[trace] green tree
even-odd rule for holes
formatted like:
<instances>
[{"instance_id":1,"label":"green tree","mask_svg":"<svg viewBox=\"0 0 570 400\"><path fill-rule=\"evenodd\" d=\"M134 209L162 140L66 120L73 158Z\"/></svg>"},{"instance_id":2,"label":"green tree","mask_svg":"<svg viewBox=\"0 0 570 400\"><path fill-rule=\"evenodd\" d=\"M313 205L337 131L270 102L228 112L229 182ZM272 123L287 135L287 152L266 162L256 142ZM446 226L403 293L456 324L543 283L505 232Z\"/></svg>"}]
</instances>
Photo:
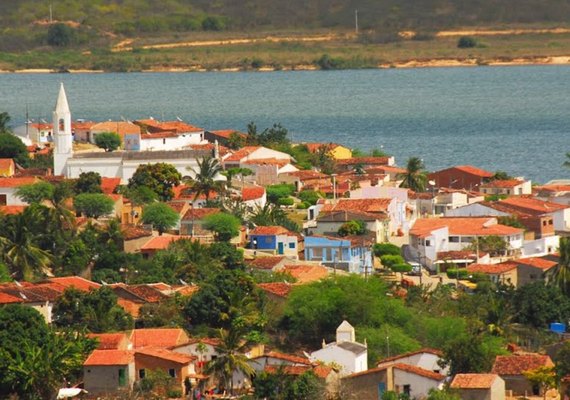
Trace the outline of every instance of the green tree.
<instances>
[{"instance_id":1,"label":"green tree","mask_svg":"<svg viewBox=\"0 0 570 400\"><path fill-rule=\"evenodd\" d=\"M51 184L47 182L40 182L32 184L19 186L16 190L15 195L25 202L29 204L33 204L34 203L39 204L48 199L52 199L55 189L55 187Z\"/></svg>"},{"instance_id":2,"label":"green tree","mask_svg":"<svg viewBox=\"0 0 570 400\"><path fill-rule=\"evenodd\" d=\"M241 221L236 217L232 215L224 213L217 213L209 215L204 218L204 223L203 225L205 229L215 232L216 240L227 242L240 233Z\"/></svg>"},{"instance_id":3,"label":"green tree","mask_svg":"<svg viewBox=\"0 0 570 400\"><path fill-rule=\"evenodd\" d=\"M218 355L215 359L211 360L206 367L206 373L211 374L219 380L219 382L233 394L233 381L232 376L235 371L240 371L250 378L255 372L248 362L248 358L244 354L243 349L245 344L244 337L244 332L238 328L234 327L228 330L220 329L218 335L220 343L216 348Z\"/></svg>"},{"instance_id":4,"label":"green tree","mask_svg":"<svg viewBox=\"0 0 570 400\"><path fill-rule=\"evenodd\" d=\"M324 174L331 174L335 172L336 164L335 160L331 153L329 145L322 145L314 153L311 158L312 164L317 168Z\"/></svg>"},{"instance_id":5,"label":"green tree","mask_svg":"<svg viewBox=\"0 0 570 400\"><path fill-rule=\"evenodd\" d=\"M382 265L388 268L390 268L395 265L398 264L402 264L406 263L402 256L398 255L394 255L389 254L385 255L380 257L380 258Z\"/></svg>"},{"instance_id":6,"label":"green tree","mask_svg":"<svg viewBox=\"0 0 570 400\"><path fill-rule=\"evenodd\" d=\"M217 179L222 171L221 165L217 159L212 157L206 157L201 160L198 160L198 168L195 170L192 169L195 175L191 181L192 189L195 194L194 201L201 195L204 195L207 201L212 193L223 191L223 183Z\"/></svg>"},{"instance_id":7,"label":"green tree","mask_svg":"<svg viewBox=\"0 0 570 400\"><path fill-rule=\"evenodd\" d=\"M114 208L114 202L111 198L104 194L96 193L83 193L75 196L73 203L75 210L89 218L97 218L111 214Z\"/></svg>"},{"instance_id":8,"label":"green tree","mask_svg":"<svg viewBox=\"0 0 570 400\"><path fill-rule=\"evenodd\" d=\"M351 220L341 225L337 232L339 236L343 237L353 235L361 235L365 234L367 230L365 222L360 220Z\"/></svg>"},{"instance_id":9,"label":"green tree","mask_svg":"<svg viewBox=\"0 0 570 400\"><path fill-rule=\"evenodd\" d=\"M401 255L401 251L400 247L390 243L376 243L373 247L373 251L375 256L380 257L384 255Z\"/></svg>"},{"instance_id":10,"label":"green tree","mask_svg":"<svg viewBox=\"0 0 570 400\"><path fill-rule=\"evenodd\" d=\"M570 238L565 237L561 237L559 244L559 255L560 255L558 263L555 268L551 269L548 273L548 277L553 283L559 287L562 292L568 296L570 296Z\"/></svg>"},{"instance_id":11,"label":"green tree","mask_svg":"<svg viewBox=\"0 0 570 400\"><path fill-rule=\"evenodd\" d=\"M131 189L137 188L143 186L147 187L157 194L160 200L167 201L171 199L174 195L173 189L171 188L180 184L181 175L173 165L165 163L157 163L153 164L144 164L139 166L131 178L129 179L128 188Z\"/></svg>"},{"instance_id":12,"label":"green tree","mask_svg":"<svg viewBox=\"0 0 570 400\"><path fill-rule=\"evenodd\" d=\"M461 400L460 396L456 393L450 389L446 388L445 388L441 390L433 388L429 390L427 400Z\"/></svg>"},{"instance_id":13,"label":"green tree","mask_svg":"<svg viewBox=\"0 0 570 400\"><path fill-rule=\"evenodd\" d=\"M324 197L321 192L310 190L302 190L298 195L298 196L301 201L309 203L311 205L315 205L319 199L323 198Z\"/></svg>"},{"instance_id":14,"label":"green tree","mask_svg":"<svg viewBox=\"0 0 570 400\"><path fill-rule=\"evenodd\" d=\"M245 138L240 134L236 132L232 132L229 136L227 144L228 148L235 150L239 149L245 146L246 144L247 139Z\"/></svg>"},{"instance_id":15,"label":"green tree","mask_svg":"<svg viewBox=\"0 0 570 400\"><path fill-rule=\"evenodd\" d=\"M35 277L43 276L48 273L53 261L52 254L40 247L38 242L42 239L42 235L37 232L35 227L41 224L45 224L45 220L43 212L46 209L39 206L29 206L21 214L5 216L1 222L2 229L0 232L0 257L17 279L31 280Z\"/></svg>"},{"instance_id":16,"label":"green tree","mask_svg":"<svg viewBox=\"0 0 570 400\"><path fill-rule=\"evenodd\" d=\"M146 303L140 308L138 320L142 327L146 328L163 327L183 327L185 322L181 313L182 309L178 298L169 298L169 299L156 303Z\"/></svg>"},{"instance_id":17,"label":"green tree","mask_svg":"<svg viewBox=\"0 0 570 400\"><path fill-rule=\"evenodd\" d=\"M79 178L75 182L74 189L77 194L86 193L102 193L101 185L102 181L100 174L96 172L90 171L80 173Z\"/></svg>"},{"instance_id":18,"label":"green tree","mask_svg":"<svg viewBox=\"0 0 570 400\"><path fill-rule=\"evenodd\" d=\"M121 145L121 141L120 137L117 133L111 132L104 132L96 135L94 140L97 147L104 149L107 152L111 152L118 149Z\"/></svg>"},{"instance_id":19,"label":"green tree","mask_svg":"<svg viewBox=\"0 0 570 400\"><path fill-rule=\"evenodd\" d=\"M281 226L293 232L298 232L300 228L295 222L289 219L284 211L279 207L269 203L268 203L263 207L256 207L250 217L249 222L254 225L259 226L274 226L276 225Z\"/></svg>"},{"instance_id":20,"label":"green tree","mask_svg":"<svg viewBox=\"0 0 570 400\"><path fill-rule=\"evenodd\" d=\"M491 178L491 180L510 180L514 178L506 172L505 171L497 170Z\"/></svg>"},{"instance_id":21,"label":"green tree","mask_svg":"<svg viewBox=\"0 0 570 400\"><path fill-rule=\"evenodd\" d=\"M544 329L552 322L567 321L570 317L570 299L555 285L547 285L542 281L537 281L518 288L514 294L512 301L513 307L516 311L515 318L517 322L539 328Z\"/></svg>"},{"instance_id":22,"label":"green tree","mask_svg":"<svg viewBox=\"0 0 570 400\"><path fill-rule=\"evenodd\" d=\"M477 42L476 39L470 36L462 36L458 39L457 46L459 48L472 48L477 46Z\"/></svg>"},{"instance_id":23,"label":"green tree","mask_svg":"<svg viewBox=\"0 0 570 400\"><path fill-rule=\"evenodd\" d=\"M556 372L559 380L570 374L570 342L566 340L562 345L557 352L553 359L555 363L556 367Z\"/></svg>"},{"instance_id":24,"label":"green tree","mask_svg":"<svg viewBox=\"0 0 570 400\"><path fill-rule=\"evenodd\" d=\"M469 250L483 252L488 253L492 256L497 256L504 255L508 249L509 245L502 237L495 235L488 235L490 236L477 237L469 247Z\"/></svg>"},{"instance_id":25,"label":"green tree","mask_svg":"<svg viewBox=\"0 0 570 400\"><path fill-rule=\"evenodd\" d=\"M474 334L463 335L447 343L443 350L444 354L443 357L442 366L449 365L450 369L450 375L454 375L460 373L479 373L487 371L491 369L494 359L494 355L489 353L485 347L482 337Z\"/></svg>"},{"instance_id":26,"label":"green tree","mask_svg":"<svg viewBox=\"0 0 570 400\"><path fill-rule=\"evenodd\" d=\"M10 129L9 124L11 119L10 115L6 112L1 112L0 115L0 134L9 133Z\"/></svg>"},{"instance_id":27,"label":"green tree","mask_svg":"<svg viewBox=\"0 0 570 400\"><path fill-rule=\"evenodd\" d=\"M541 366L534 369L522 372L527 380L531 382L531 384L538 386L543 394L543 398L546 399L546 392L550 389L556 387L556 375L554 367Z\"/></svg>"},{"instance_id":28,"label":"green tree","mask_svg":"<svg viewBox=\"0 0 570 400\"><path fill-rule=\"evenodd\" d=\"M416 157L412 157L408 159L406 167L406 172L399 175L399 178L403 180L399 187L408 188L416 192L420 192L424 191L426 186L427 180L427 176L425 171L425 167L423 162L420 158Z\"/></svg>"},{"instance_id":29,"label":"green tree","mask_svg":"<svg viewBox=\"0 0 570 400\"><path fill-rule=\"evenodd\" d=\"M19 138L8 132L3 132L5 133L0 133L0 158L12 158L18 164L24 167L28 166L30 161L27 149L25 145Z\"/></svg>"},{"instance_id":30,"label":"green tree","mask_svg":"<svg viewBox=\"0 0 570 400\"><path fill-rule=\"evenodd\" d=\"M56 326L63 327L73 327L77 329L86 329L92 332L99 333L124 330L132 328L133 324L132 317L127 313L117 303L117 297L110 288L104 286L96 290L85 293L74 288L66 289L63 294L55 303L53 310L53 321Z\"/></svg>"},{"instance_id":31,"label":"green tree","mask_svg":"<svg viewBox=\"0 0 570 400\"><path fill-rule=\"evenodd\" d=\"M68 25L63 23L56 23L51 25L48 29L47 36L47 42L50 46L59 47L66 47L70 45L74 42L76 34L74 29Z\"/></svg>"},{"instance_id":32,"label":"green tree","mask_svg":"<svg viewBox=\"0 0 570 400\"><path fill-rule=\"evenodd\" d=\"M500 224L517 228L525 230L527 228L521 222L516 215L511 215L507 216L501 216L497 218L499 224Z\"/></svg>"},{"instance_id":33,"label":"green tree","mask_svg":"<svg viewBox=\"0 0 570 400\"><path fill-rule=\"evenodd\" d=\"M398 264L394 264L390 266L390 269L393 271L401 274L401 278L403 279L403 274L411 271L412 270L412 266L410 264L404 263L400 263Z\"/></svg>"},{"instance_id":34,"label":"green tree","mask_svg":"<svg viewBox=\"0 0 570 400\"><path fill-rule=\"evenodd\" d=\"M145 186L141 186L131 189L127 188L123 189L121 193L129 199L134 206L139 206L148 204L156 202L158 198L157 194L149 188Z\"/></svg>"},{"instance_id":35,"label":"green tree","mask_svg":"<svg viewBox=\"0 0 570 400\"><path fill-rule=\"evenodd\" d=\"M151 224L159 233L161 235L167 230L176 226L179 220L179 214L166 204L164 203L158 202L156 203L149 204L143 208L143 212L141 220L144 224Z\"/></svg>"},{"instance_id":36,"label":"green tree","mask_svg":"<svg viewBox=\"0 0 570 400\"><path fill-rule=\"evenodd\" d=\"M290 184L278 184L274 185L266 186L267 197L268 201L274 204L278 204L279 200L283 198L287 198L293 194L295 190L294 185Z\"/></svg>"}]
</instances>

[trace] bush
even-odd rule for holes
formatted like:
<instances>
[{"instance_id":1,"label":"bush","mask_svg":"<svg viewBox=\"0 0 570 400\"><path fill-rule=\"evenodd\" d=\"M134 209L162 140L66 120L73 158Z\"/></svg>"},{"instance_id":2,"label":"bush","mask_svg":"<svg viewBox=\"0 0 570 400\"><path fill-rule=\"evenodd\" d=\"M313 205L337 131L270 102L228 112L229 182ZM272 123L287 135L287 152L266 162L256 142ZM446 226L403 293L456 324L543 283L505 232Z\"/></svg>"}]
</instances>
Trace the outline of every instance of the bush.
<instances>
[{"instance_id":1,"label":"bush","mask_svg":"<svg viewBox=\"0 0 570 400\"><path fill-rule=\"evenodd\" d=\"M405 261L402 256L398 255L384 255L380 257L380 258L382 265L388 268L392 268L392 266L399 264L405 264Z\"/></svg>"},{"instance_id":2,"label":"bush","mask_svg":"<svg viewBox=\"0 0 570 400\"><path fill-rule=\"evenodd\" d=\"M206 31L220 31L225 29L226 27L226 22L224 18L223 17L215 16L207 16L202 22L202 29Z\"/></svg>"},{"instance_id":3,"label":"bush","mask_svg":"<svg viewBox=\"0 0 570 400\"><path fill-rule=\"evenodd\" d=\"M366 231L366 226L364 222L359 220L352 220L343 224L338 230L338 235L342 237L352 235L363 235Z\"/></svg>"},{"instance_id":4,"label":"bush","mask_svg":"<svg viewBox=\"0 0 570 400\"><path fill-rule=\"evenodd\" d=\"M287 197L285 198L279 198L278 200L278 204L282 206L290 206L294 205L294 201L291 197Z\"/></svg>"},{"instance_id":5,"label":"bush","mask_svg":"<svg viewBox=\"0 0 570 400\"><path fill-rule=\"evenodd\" d=\"M395 264L390 267L390 269L394 272L398 272L402 274L405 273L409 272L412 270L412 266L409 264L404 263L402 264Z\"/></svg>"},{"instance_id":6,"label":"bush","mask_svg":"<svg viewBox=\"0 0 570 400\"><path fill-rule=\"evenodd\" d=\"M296 207L298 209L308 209L311 205L307 202L300 202L302 203L298 203Z\"/></svg>"},{"instance_id":7,"label":"bush","mask_svg":"<svg viewBox=\"0 0 570 400\"><path fill-rule=\"evenodd\" d=\"M448 279L458 279L462 280L467 279L469 278L469 274L467 270L466 269L456 268L450 268L446 271Z\"/></svg>"},{"instance_id":8,"label":"bush","mask_svg":"<svg viewBox=\"0 0 570 400\"><path fill-rule=\"evenodd\" d=\"M51 46L60 47L64 47L68 46L72 44L75 38L75 30L69 26L65 24L61 23L57 23L52 25L48 28L47 39L47 43Z\"/></svg>"},{"instance_id":9,"label":"bush","mask_svg":"<svg viewBox=\"0 0 570 400\"><path fill-rule=\"evenodd\" d=\"M401 255L401 249L397 246L393 244L389 243L376 243L373 247L374 255L378 257L380 257L386 255Z\"/></svg>"},{"instance_id":10,"label":"bush","mask_svg":"<svg viewBox=\"0 0 570 400\"><path fill-rule=\"evenodd\" d=\"M266 188L267 198L270 203L278 204L279 199L283 198L287 198L293 194L295 189L294 185L284 184L279 184L275 185L271 185Z\"/></svg>"},{"instance_id":11,"label":"bush","mask_svg":"<svg viewBox=\"0 0 570 400\"><path fill-rule=\"evenodd\" d=\"M305 191L301 191L298 195L298 198L305 202L309 203L311 205L315 205L319 199L323 197L319 192L311 190L303 190Z\"/></svg>"},{"instance_id":12,"label":"bush","mask_svg":"<svg viewBox=\"0 0 570 400\"><path fill-rule=\"evenodd\" d=\"M121 144L121 140L119 135L113 132L104 132L96 135L94 140L97 147L104 149L107 152L111 152L119 148Z\"/></svg>"},{"instance_id":13,"label":"bush","mask_svg":"<svg viewBox=\"0 0 570 400\"><path fill-rule=\"evenodd\" d=\"M477 42L476 39L470 36L463 36L459 38L457 45L458 48L473 48L477 46Z\"/></svg>"}]
</instances>

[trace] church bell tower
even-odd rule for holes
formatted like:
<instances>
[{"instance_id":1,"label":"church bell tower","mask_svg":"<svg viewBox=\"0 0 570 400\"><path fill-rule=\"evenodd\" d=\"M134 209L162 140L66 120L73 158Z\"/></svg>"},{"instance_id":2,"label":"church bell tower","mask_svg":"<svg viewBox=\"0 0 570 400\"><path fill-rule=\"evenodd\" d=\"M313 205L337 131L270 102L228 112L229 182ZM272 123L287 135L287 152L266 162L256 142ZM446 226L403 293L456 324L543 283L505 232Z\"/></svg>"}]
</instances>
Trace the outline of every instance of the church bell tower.
<instances>
[{"instance_id":1,"label":"church bell tower","mask_svg":"<svg viewBox=\"0 0 570 400\"><path fill-rule=\"evenodd\" d=\"M55 145L54 154L54 175L62 175L66 177L68 176L68 172L66 166L68 159L72 157L73 153L72 142L71 115L63 83L62 82L53 114L53 140Z\"/></svg>"}]
</instances>

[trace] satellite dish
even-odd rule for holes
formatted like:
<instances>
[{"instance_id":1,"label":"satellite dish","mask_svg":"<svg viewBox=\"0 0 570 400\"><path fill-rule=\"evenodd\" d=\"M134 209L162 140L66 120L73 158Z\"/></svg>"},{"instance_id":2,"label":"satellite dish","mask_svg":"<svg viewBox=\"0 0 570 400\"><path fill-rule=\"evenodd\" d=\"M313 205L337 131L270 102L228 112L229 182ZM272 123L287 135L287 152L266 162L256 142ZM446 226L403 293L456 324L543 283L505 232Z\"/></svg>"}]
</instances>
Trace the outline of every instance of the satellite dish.
<instances>
[{"instance_id":1,"label":"satellite dish","mask_svg":"<svg viewBox=\"0 0 570 400\"><path fill-rule=\"evenodd\" d=\"M428 181L429 185L434 186L436 185L436 182L434 180L430 180Z\"/></svg>"}]
</instances>

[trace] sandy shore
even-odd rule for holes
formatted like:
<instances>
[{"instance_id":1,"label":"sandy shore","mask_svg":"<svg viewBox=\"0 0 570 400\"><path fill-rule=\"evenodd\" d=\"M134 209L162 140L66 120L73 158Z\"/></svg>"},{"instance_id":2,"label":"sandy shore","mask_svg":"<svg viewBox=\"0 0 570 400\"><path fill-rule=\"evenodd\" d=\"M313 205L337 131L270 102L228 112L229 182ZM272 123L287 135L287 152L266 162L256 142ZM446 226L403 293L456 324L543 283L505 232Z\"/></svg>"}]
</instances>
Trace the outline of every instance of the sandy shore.
<instances>
[{"instance_id":1,"label":"sandy shore","mask_svg":"<svg viewBox=\"0 0 570 400\"><path fill-rule=\"evenodd\" d=\"M476 58L458 59L451 58L441 59L431 59L413 60L391 63L380 64L376 67L380 69L393 68L427 68L450 67L500 66L544 65L570 65L570 56L551 56L549 57L522 57L510 59L502 58L498 59L482 60ZM201 66L194 66L185 67L157 67L141 71L145 73L167 72L171 73L182 72L237 72L244 71L243 69L236 67L209 70ZM284 67L279 70L286 71L312 71L320 69L315 65L311 64L301 64L297 65ZM43 73L57 73L60 71L47 69L23 69L14 71L0 70L0 73L16 73L20 74ZM105 71L97 70L78 69L65 71L73 74L82 73L105 73ZM265 66L258 69L249 69L246 71L259 72L270 72L278 70L269 66Z\"/></svg>"}]
</instances>

